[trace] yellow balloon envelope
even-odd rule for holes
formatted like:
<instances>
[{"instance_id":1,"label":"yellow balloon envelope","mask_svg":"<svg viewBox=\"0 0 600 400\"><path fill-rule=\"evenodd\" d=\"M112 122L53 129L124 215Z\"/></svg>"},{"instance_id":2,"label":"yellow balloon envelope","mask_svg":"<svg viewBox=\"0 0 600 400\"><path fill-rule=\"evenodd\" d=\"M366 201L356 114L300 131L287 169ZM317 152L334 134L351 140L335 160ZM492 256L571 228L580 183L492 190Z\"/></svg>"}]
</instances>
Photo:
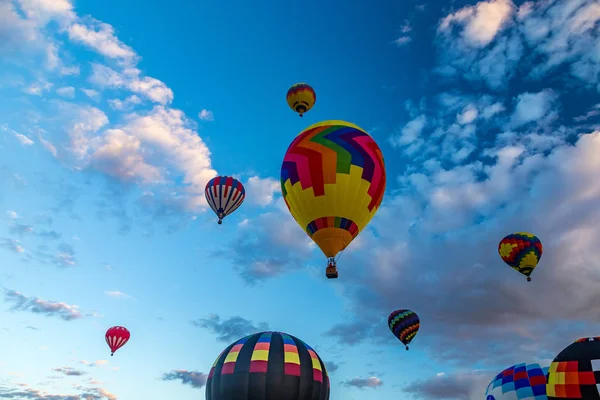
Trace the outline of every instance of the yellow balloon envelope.
<instances>
[{"instance_id":1,"label":"yellow balloon envelope","mask_svg":"<svg viewBox=\"0 0 600 400\"><path fill-rule=\"evenodd\" d=\"M313 88L309 85L305 83L298 83L290 87L286 95L286 100L290 108L298 113L301 118L304 113L308 112L314 105L316 101L316 94Z\"/></svg>"},{"instance_id":2,"label":"yellow balloon envelope","mask_svg":"<svg viewBox=\"0 0 600 400\"><path fill-rule=\"evenodd\" d=\"M281 182L283 197L293 217L319 247L328 258L333 258L350 243L374 216L382 201L386 184L386 176L383 155L378 145L368 133L356 125L344 121L330 120L312 125L299 134L291 144L286 152L281 171Z\"/></svg>"}]
</instances>

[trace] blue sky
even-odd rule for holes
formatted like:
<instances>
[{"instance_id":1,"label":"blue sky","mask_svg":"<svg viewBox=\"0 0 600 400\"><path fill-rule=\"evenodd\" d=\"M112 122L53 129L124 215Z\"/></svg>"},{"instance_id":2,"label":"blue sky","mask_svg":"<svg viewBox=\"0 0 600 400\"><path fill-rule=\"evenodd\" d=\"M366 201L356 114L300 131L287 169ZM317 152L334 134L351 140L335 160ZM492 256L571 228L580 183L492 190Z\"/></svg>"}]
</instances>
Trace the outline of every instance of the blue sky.
<instances>
[{"instance_id":1,"label":"blue sky","mask_svg":"<svg viewBox=\"0 0 600 400\"><path fill-rule=\"evenodd\" d=\"M0 271L3 301L0 315L0 398L129 400L161 398L202 399L207 372L221 350L240 336L264 329L282 330L305 340L328 362L333 399L481 399L488 383L500 370L519 362L547 362L577 337L598 335L598 248L594 241L600 234L600 87L599 6L591 0L382 2L377 8L360 1L344 5L311 1L299 5L246 2L214 3L141 1L0 0ZM367 129L383 149L388 177L387 193L375 218L340 259L340 279L331 281L324 278L324 258L289 215L281 198L278 176L284 152L295 135L308 125L326 119L344 119ZM544 243L544 255L531 283L502 263L496 252L498 240L514 231L534 231ZM217 173L238 176L248 190L245 203L219 227L204 200L204 184ZM408 353L391 335L384 321L395 308L411 308L421 316L422 326ZM316 106L301 119L286 106L286 89L297 81L309 82L317 92ZM107 327L121 324L131 329L132 340L111 358L103 337Z\"/></svg>"}]
</instances>

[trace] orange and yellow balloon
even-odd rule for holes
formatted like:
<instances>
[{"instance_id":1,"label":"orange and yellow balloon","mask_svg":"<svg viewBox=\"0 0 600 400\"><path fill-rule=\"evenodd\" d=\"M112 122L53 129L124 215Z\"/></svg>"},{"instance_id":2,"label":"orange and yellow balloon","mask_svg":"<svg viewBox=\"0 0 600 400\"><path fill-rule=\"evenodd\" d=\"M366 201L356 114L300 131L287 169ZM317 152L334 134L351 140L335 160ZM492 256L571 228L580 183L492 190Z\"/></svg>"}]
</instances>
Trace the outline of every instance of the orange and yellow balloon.
<instances>
[{"instance_id":1,"label":"orange and yellow balloon","mask_svg":"<svg viewBox=\"0 0 600 400\"><path fill-rule=\"evenodd\" d=\"M281 185L284 200L291 214L297 222L320 248L326 257L331 259L347 247L358 234L366 227L377 211L383 199L386 183L386 175L383 155L378 145L366 131L351 123L337 120L329 120L312 125L299 134L293 141L286 152L281 169Z\"/></svg>"},{"instance_id":2,"label":"orange and yellow balloon","mask_svg":"<svg viewBox=\"0 0 600 400\"><path fill-rule=\"evenodd\" d=\"M316 94L313 88L309 85L305 83L297 83L290 87L287 93L286 99L288 104L291 109L298 113L302 117L304 113L308 112L314 105L316 101Z\"/></svg>"}]
</instances>

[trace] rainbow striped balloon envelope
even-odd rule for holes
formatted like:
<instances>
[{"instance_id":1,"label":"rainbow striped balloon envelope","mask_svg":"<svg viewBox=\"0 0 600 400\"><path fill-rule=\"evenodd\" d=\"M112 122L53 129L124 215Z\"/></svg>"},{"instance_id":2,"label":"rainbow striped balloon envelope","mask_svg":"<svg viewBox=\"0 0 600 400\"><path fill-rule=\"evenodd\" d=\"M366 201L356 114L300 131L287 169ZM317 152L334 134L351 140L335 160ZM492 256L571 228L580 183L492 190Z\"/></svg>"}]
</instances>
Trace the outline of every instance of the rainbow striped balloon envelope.
<instances>
[{"instance_id":1,"label":"rainbow striped balloon envelope","mask_svg":"<svg viewBox=\"0 0 600 400\"><path fill-rule=\"evenodd\" d=\"M576 341L561 351L555 358L550 366L547 385L546 389L549 400L567 399L600 400L600 337L590 337L576 340Z\"/></svg>"},{"instance_id":2,"label":"rainbow striped balloon envelope","mask_svg":"<svg viewBox=\"0 0 600 400\"><path fill-rule=\"evenodd\" d=\"M329 378L324 364L316 352L307 344L294 336L280 332L261 332L243 338L231 344L218 356L209 373L206 385L206 400L283 400L287 399L302 400L328 400L330 395Z\"/></svg>"},{"instance_id":3,"label":"rainbow striped balloon envelope","mask_svg":"<svg viewBox=\"0 0 600 400\"><path fill-rule=\"evenodd\" d=\"M538 364L531 364L521 363L510 367L498 374L490 383L486 391L486 400L547 400L546 391L546 376L548 372L548 367L542 367Z\"/></svg>"},{"instance_id":4,"label":"rainbow striped balloon envelope","mask_svg":"<svg viewBox=\"0 0 600 400\"><path fill-rule=\"evenodd\" d=\"M285 154L281 170L281 185L283 197L290 212L299 225L312 239L329 259L334 257L348 245L370 221L377 211L383 199L386 183L386 174L383 156L379 146L369 134L358 126L345 121L331 120L315 124L302 131L293 141Z\"/></svg>"}]
</instances>

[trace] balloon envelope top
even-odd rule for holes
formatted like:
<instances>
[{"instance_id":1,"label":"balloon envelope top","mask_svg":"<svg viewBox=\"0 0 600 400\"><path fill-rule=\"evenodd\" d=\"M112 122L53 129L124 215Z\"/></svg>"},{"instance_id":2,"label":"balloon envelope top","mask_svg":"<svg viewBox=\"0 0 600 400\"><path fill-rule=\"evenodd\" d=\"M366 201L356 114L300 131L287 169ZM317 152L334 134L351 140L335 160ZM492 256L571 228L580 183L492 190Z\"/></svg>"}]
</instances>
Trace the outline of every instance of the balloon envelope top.
<instances>
[{"instance_id":1,"label":"balloon envelope top","mask_svg":"<svg viewBox=\"0 0 600 400\"><path fill-rule=\"evenodd\" d=\"M206 385L206 400L273 400L277 399L314 400L328 400L330 391L328 375L324 364L317 353L307 344L294 336L280 332L261 332L243 338L231 344L218 356L209 373Z\"/></svg>"},{"instance_id":2,"label":"balloon envelope top","mask_svg":"<svg viewBox=\"0 0 600 400\"><path fill-rule=\"evenodd\" d=\"M600 337L592 337L579 339L561 351L555 358L550 366L547 385L547 396L549 400L560 399L572 399L595 400L600 399Z\"/></svg>"},{"instance_id":3,"label":"balloon envelope top","mask_svg":"<svg viewBox=\"0 0 600 400\"><path fill-rule=\"evenodd\" d=\"M486 391L486 400L547 400L546 391L546 377L549 367L543 367L535 363L531 364L521 363L510 367L499 373L490 383Z\"/></svg>"}]
</instances>

